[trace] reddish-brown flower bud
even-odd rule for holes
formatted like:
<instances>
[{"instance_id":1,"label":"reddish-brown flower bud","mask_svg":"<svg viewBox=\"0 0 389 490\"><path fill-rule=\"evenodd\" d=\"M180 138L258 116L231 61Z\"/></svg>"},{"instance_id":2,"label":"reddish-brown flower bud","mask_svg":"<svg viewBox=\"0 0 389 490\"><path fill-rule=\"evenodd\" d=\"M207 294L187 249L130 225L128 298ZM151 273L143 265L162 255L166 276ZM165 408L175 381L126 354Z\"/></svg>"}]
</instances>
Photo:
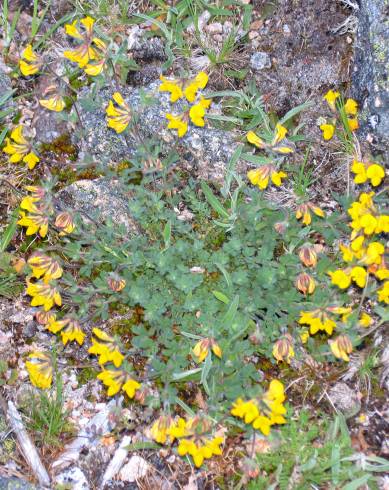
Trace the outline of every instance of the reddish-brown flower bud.
<instances>
[{"instance_id":1,"label":"reddish-brown flower bud","mask_svg":"<svg viewBox=\"0 0 389 490\"><path fill-rule=\"evenodd\" d=\"M314 279L308 274L304 272L301 272L297 277L295 283L296 288L301 292L306 295L308 294L312 294L314 292L316 285Z\"/></svg>"}]
</instances>

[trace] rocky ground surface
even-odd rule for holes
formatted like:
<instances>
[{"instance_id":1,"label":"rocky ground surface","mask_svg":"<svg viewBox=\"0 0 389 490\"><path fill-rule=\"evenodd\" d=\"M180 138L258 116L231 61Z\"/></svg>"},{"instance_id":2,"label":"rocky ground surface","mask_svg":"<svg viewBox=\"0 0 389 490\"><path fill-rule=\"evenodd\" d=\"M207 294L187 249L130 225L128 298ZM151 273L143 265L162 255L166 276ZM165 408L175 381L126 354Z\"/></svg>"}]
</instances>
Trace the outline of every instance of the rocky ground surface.
<instances>
[{"instance_id":1,"label":"rocky ground surface","mask_svg":"<svg viewBox=\"0 0 389 490\"><path fill-rule=\"evenodd\" d=\"M388 109L388 8L386 0L349 0L326 2L315 0L282 0L275 2L251 0L254 9L247 44L241 46L234 61L236 69L247 69L247 74L262 95L267 109L280 116L298 104L311 100L312 106L301 115L305 133L312 141L311 159L317 162L319 177L315 193L330 195L332 191L343 191L346 185L345 171L331 151L320 142L317 118L324 110L322 95L329 88L342 88L355 96L363 107L360 141L365 148L383 161L388 155L389 114ZM55 448L42 456L46 465L52 469L58 489L92 490L96 488L125 489L150 488L173 489L218 488L200 472L194 480L179 458L165 450L146 449L149 440L140 429L142 423L149 423L152 415L145 408L120 408L120 402L107 402L96 378L78 380L77 365L66 374L65 407L68 412L70 429L62 445L71 444L80 433L85 443L74 449L72 462L60 463L64 452ZM144 142L157 132L172 150L181 155L178 169L199 179L221 182L226 166L242 136L237 130L191 128L179 144L166 128L164 114L172 109L167 95L157 92L157 82L166 58L163 41L157 37L144 41L142 28L134 26L127 29L134 58L140 66L140 71L130 72L123 95L131 107L138 108L141 98L149 101L139 117L138 138ZM4 384L0 403L0 489L15 490L40 488L26 481L30 476L4 415L7 410L6 399L18 400L27 413L35 395L27 385L27 374L20 357L33 346L49 345L51 338L34 319L34 309L29 307L26 298L13 299L0 297L0 360L6 360L9 366L5 372L0 370L0 386ZM82 129L79 134L53 114L33 106L21 116L35 128L36 140L49 145L65 135L72 135L62 165L67 169L91 159L104 169L130 161L136 141L107 130L104 111L100 108L106 105L113 92L105 88L92 95L88 87L83 87L79 96ZM347 375L328 386L326 403L350 419L355 447L385 457L389 457L388 436L389 407L373 394L366 400L366 386L356 386L351 365ZM81 209L86 220L111 220L136 234L136 224L127 210L126 202L130 196L114 181L101 178L98 172L91 179L87 178L65 185L58 195L65 204ZM231 26L216 22L208 24L206 16L201 19L200 26L205 39L215 44L231 31ZM208 90L239 90L244 81L228 79L216 70ZM0 211L5 219L16 204L7 185L0 183ZM386 347L378 361L382 388L389 389L389 353ZM119 432L123 427L132 429L131 435L120 448L114 437L96 438L108 428ZM0 62L0 96L17 82L8 78L6 65ZM52 23L73 7L65 0L55 2ZM191 65L201 68L204 61L201 54L194 54ZM31 21L31 6L21 3L26 22ZM372 343L383 346L387 338L378 333ZM109 466L115 458L121 463L116 475ZM10 99L1 110L17 105L19 101ZM221 115L221 108L216 103L210 114ZM18 27L17 36L21 42L24 38L23 27ZM22 176L16 172L11 185L16 185ZM241 162L237 171L245 172L247 165ZM382 488L389 488L389 482L383 480ZM82 363L82 350L76 363ZM136 451L144 443L146 450Z\"/></svg>"}]
</instances>

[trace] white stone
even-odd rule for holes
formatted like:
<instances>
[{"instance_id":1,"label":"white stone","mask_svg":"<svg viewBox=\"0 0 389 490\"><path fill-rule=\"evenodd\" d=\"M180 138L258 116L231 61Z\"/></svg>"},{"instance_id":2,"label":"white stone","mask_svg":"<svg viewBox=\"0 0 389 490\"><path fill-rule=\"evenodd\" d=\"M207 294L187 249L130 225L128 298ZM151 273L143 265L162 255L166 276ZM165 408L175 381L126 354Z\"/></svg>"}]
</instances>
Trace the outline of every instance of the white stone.
<instances>
[{"instance_id":1,"label":"white stone","mask_svg":"<svg viewBox=\"0 0 389 490\"><path fill-rule=\"evenodd\" d=\"M145 477L151 468L151 465L144 459L137 455L133 455L130 459L122 468L119 473L119 479L123 481L130 482L134 482L141 478Z\"/></svg>"}]
</instances>

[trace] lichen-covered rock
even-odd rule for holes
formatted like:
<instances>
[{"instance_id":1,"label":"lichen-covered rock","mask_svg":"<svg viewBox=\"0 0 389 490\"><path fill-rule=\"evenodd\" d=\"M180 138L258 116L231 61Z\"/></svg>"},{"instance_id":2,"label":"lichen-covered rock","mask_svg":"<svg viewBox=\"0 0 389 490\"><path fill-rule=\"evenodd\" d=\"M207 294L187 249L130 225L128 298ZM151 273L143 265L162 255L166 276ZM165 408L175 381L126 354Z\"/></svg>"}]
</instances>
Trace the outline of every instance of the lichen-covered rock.
<instances>
[{"instance_id":1,"label":"lichen-covered rock","mask_svg":"<svg viewBox=\"0 0 389 490\"><path fill-rule=\"evenodd\" d=\"M11 80L7 74L5 70L5 66L4 62L2 58L0 58L0 95L3 96L6 92L11 90L12 89ZM1 106L1 110L3 111L9 108L12 104L12 97L11 97Z\"/></svg>"},{"instance_id":2,"label":"lichen-covered rock","mask_svg":"<svg viewBox=\"0 0 389 490\"><path fill-rule=\"evenodd\" d=\"M101 178L94 180L81 180L74 183L61 190L57 195L64 207L70 207L76 211L80 211L82 217L88 220L88 217L100 222L110 219L114 223L118 225L123 225L127 231L136 232L136 224L131 215L128 208L128 202L131 197L127 190L121 185L119 181Z\"/></svg>"},{"instance_id":3,"label":"lichen-covered rock","mask_svg":"<svg viewBox=\"0 0 389 490\"><path fill-rule=\"evenodd\" d=\"M338 382L331 388L328 394L331 401L335 408L342 412L345 416L347 418L351 417L357 414L361 408L360 398L355 390L352 390L346 383L342 382Z\"/></svg>"},{"instance_id":4,"label":"lichen-covered rock","mask_svg":"<svg viewBox=\"0 0 389 490\"><path fill-rule=\"evenodd\" d=\"M389 155L389 87L388 75L389 65L389 13L387 0L360 0L360 6L358 12L359 22L355 46L355 63L353 75L353 96L362 103L361 124L360 135L372 144L372 153L382 153L387 159Z\"/></svg>"},{"instance_id":5,"label":"lichen-covered rock","mask_svg":"<svg viewBox=\"0 0 389 490\"><path fill-rule=\"evenodd\" d=\"M0 486L1 490L37 490L37 487L34 486L28 482L24 480L18 478L12 477L9 478L0 476Z\"/></svg>"},{"instance_id":6,"label":"lichen-covered rock","mask_svg":"<svg viewBox=\"0 0 389 490\"><path fill-rule=\"evenodd\" d=\"M121 88L121 93L126 101L138 116L138 141L142 142L153 137L157 141L162 141L168 150L175 147L180 154L180 167L189 171L200 178L218 181L222 181L225 168L237 145L237 138L234 133L211 128L207 125L203 128L190 125L187 134L182 138L178 139L176 132L167 129L166 113L180 113L187 107L187 103L180 101L172 105L169 100L169 94L158 92L159 82L154 82L143 88ZM80 159L86 154L92 155L97 160L108 165L113 162L118 163L130 160L134 153L138 143L134 137L129 134L118 134L113 130L107 127L105 114L105 110L112 95L112 89L102 89L92 101L89 87L80 91L80 113L83 126L83 133L78 142L81 148Z\"/></svg>"}]
</instances>

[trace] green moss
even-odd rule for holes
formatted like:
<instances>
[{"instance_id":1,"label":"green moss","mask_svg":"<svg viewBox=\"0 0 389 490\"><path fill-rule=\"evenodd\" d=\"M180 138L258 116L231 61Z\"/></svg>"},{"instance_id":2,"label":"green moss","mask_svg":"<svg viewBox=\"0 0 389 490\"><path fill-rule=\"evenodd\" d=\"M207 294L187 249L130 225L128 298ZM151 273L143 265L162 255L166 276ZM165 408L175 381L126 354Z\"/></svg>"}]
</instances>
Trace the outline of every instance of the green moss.
<instances>
[{"instance_id":1,"label":"green moss","mask_svg":"<svg viewBox=\"0 0 389 490\"><path fill-rule=\"evenodd\" d=\"M42 143L40 149L42 155L53 153L57 156L61 156L65 155L72 160L75 161L78 155L78 151L76 147L71 143L71 139L69 134L65 134L60 136L54 140L50 143Z\"/></svg>"},{"instance_id":2,"label":"green moss","mask_svg":"<svg viewBox=\"0 0 389 490\"><path fill-rule=\"evenodd\" d=\"M92 367L85 367L78 372L77 379L80 385L84 385L90 381L96 378L99 372L99 371Z\"/></svg>"}]
</instances>

